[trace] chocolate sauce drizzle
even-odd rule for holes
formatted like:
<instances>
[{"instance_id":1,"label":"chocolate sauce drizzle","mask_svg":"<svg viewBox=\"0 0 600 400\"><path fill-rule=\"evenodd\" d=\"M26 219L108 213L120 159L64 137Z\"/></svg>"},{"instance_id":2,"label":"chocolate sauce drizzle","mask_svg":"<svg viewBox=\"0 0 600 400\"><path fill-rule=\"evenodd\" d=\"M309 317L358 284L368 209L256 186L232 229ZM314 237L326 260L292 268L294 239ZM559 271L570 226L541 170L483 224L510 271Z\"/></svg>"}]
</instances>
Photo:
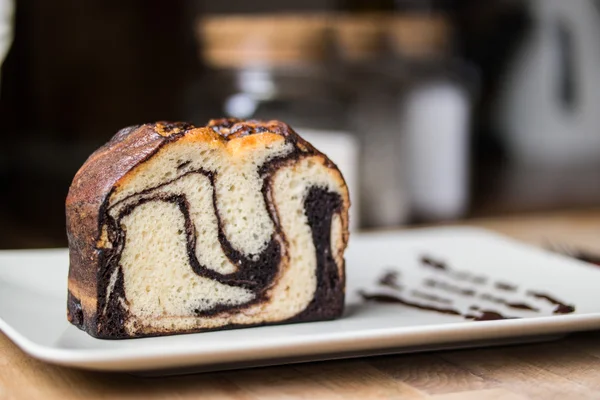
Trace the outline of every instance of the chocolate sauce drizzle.
<instances>
[{"instance_id":1,"label":"chocolate sauce drizzle","mask_svg":"<svg viewBox=\"0 0 600 400\"><path fill-rule=\"evenodd\" d=\"M539 312L539 309L525 303L515 302L511 302L505 299L500 297L496 297L488 293L483 293L485 294L481 294L480 299L499 304L501 304L513 309L526 310L532 311Z\"/></svg>"},{"instance_id":2,"label":"chocolate sauce drizzle","mask_svg":"<svg viewBox=\"0 0 600 400\"><path fill-rule=\"evenodd\" d=\"M425 255L423 256L422 256L420 262L424 265L429 266L435 269L440 270L448 270L448 266L445 262L436 260L429 256Z\"/></svg>"},{"instance_id":3,"label":"chocolate sauce drizzle","mask_svg":"<svg viewBox=\"0 0 600 400\"><path fill-rule=\"evenodd\" d=\"M438 296L437 295L424 292L417 290L411 290L411 295L418 298L422 298L422 299L440 303L447 304L451 304L452 300L450 299Z\"/></svg>"},{"instance_id":4,"label":"chocolate sauce drizzle","mask_svg":"<svg viewBox=\"0 0 600 400\"><path fill-rule=\"evenodd\" d=\"M401 285L398 282L399 272L397 271L389 271L384 274L378 281L379 285L383 286L387 286L397 290L401 290L402 289Z\"/></svg>"},{"instance_id":5,"label":"chocolate sauce drizzle","mask_svg":"<svg viewBox=\"0 0 600 400\"><path fill-rule=\"evenodd\" d=\"M425 255L420 258L421 265L432 268L445 275L458 281L464 281L477 284L482 285L486 283L488 279L487 277L479 275L475 275L470 272L466 271L456 271L449 267L447 263L436 259L427 255Z\"/></svg>"},{"instance_id":6,"label":"chocolate sauce drizzle","mask_svg":"<svg viewBox=\"0 0 600 400\"><path fill-rule=\"evenodd\" d=\"M480 315L475 315L469 314L465 315L465 319L470 319L476 321L488 321L508 319L515 319L515 317L508 317L499 313L495 311L485 310L481 311L480 310Z\"/></svg>"},{"instance_id":7,"label":"chocolate sauce drizzle","mask_svg":"<svg viewBox=\"0 0 600 400\"><path fill-rule=\"evenodd\" d=\"M442 281L434 279L428 278L423 281L423 284L428 287L435 288L448 292L468 297L473 297L476 292L474 289L469 288L465 288Z\"/></svg>"},{"instance_id":8,"label":"chocolate sauce drizzle","mask_svg":"<svg viewBox=\"0 0 600 400\"><path fill-rule=\"evenodd\" d=\"M389 288L394 290L394 294L384 293L368 293L362 290L358 293L364 300L385 303L394 303L423 310L436 312L444 314L461 316L467 319L475 321L487 321L519 318L502 314L496 310L485 309L477 304L472 304L468 308L471 312L463 314L451 307L443 307L430 304L425 304L407 299L398 293L404 288L399 281L400 271L388 270L377 280L378 285ZM477 298L484 301L501 305L511 309L535 312L541 312L539 308L524 302L512 301L490 293L478 293L474 288L467 288L446 282L442 280L433 278L426 278L421 282L424 287L443 291L462 297ZM431 269L437 275L459 281L467 281L476 285L482 285L489 281L488 277L473 274L466 271L456 271L450 268L446 262L439 261L430 256L421 256L420 264ZM529 290L526 295L544 300L557 307L552 314L566 314L575 312L575 307L567 304L545 293ZM453 303L452 299L443 297L414 287L410 292L412 297L439 304L449 305ZM500 281L495 281L492 286L496 289L503 292L517 292L518 285Z\"/></svg>"},{"instance_id":9,"label":"chocolate sauce drizzle","mask_svg":"<svg viewBox=\"0 0 600 400\"><path fill-rule=\"evenodd\" d=\"M552 296L544 293L533 291L528 291L527 294L531 296L539 299L543 299L547 301L551 304L556 305L556 307L553 313L556 314L567 314L575 312L575 306L566 304L558 300Z\"/></svg>"},{"instance_id":10,"label":"chocolate sauce drizzle","mask_svg":"<svg viewBox=\"0 0 600 400\"><path fill-rule=\"evenodd\" d=\"M458 316L462 315L459 311L449 308L444 308L421 304L407 300L403 298L398 295L380 294L370 294L361 291L359 293L365 300L374 301L382 303L395 303L400 304L414 308L429 311L434 311L439 313Z\"/></svg>"},{"instance_id":11,"label":"chocolate sauce drizzle","mask_svg":"<svg viewBox=\"0 0 600 400\"><path fill-rule=\"evenodd\" d=\"M495 288L499 290L513 292L517 290L518 286L504 282L501 282L499 281L494 284Z\"/></svg>"}]
</instances>

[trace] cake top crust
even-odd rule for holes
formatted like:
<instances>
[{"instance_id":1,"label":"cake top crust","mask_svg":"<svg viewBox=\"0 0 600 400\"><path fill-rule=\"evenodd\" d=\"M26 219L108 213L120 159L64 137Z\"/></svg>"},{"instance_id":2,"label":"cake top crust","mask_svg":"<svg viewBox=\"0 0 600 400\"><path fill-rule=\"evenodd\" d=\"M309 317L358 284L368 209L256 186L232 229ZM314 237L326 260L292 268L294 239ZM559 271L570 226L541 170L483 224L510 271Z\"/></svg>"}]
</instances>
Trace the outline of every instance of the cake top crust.
<instances>
[{"instance_id":1,"label":"cake top crust","mask_svg":"<svg viewBox=\"0 0 600 400\"><path fill-rule=\"evenodd\" d=\"M218 140L226 143L253 135L264 133L280 136L293 143L297 150L302 152L319 153L310 144L299 137L287 124L277 121L244 120L223 118L211 120L206 127L197 127L192 124L183 122L159 122L128 127L121 130L111 138L109 142L94 152L87 160L74 177L67 199L67 205L78 202L94 202L98 200L98 196L104 198L120 178L140 163L151 157L166 143L183 139L208 142ZM251 145L253 140L245 140L240 145Z\"/></svg>"},{"instance_id":2,"label":"cake top crust","mask_svg":"<svg viewBox=\"0 0 600 400\"><path fill-rule=\"evenodd\" d=\"M231 118L225 118L221 119L214 119L209 121L208 127L226 139L229 140L255 134L264 133L273 133L285 137L295 136L296 134L287 124L274 120L269 121L251 120L242 120Z\"/></svg>"}]
</instances>

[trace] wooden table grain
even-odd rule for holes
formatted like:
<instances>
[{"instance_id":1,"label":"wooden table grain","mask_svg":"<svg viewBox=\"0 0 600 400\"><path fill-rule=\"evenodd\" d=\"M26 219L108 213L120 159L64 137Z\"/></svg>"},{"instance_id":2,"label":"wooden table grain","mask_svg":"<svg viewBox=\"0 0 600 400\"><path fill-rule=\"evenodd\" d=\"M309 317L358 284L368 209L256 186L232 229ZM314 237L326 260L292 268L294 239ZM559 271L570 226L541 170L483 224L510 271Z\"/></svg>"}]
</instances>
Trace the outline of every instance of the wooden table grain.
<instances>
[{"instance_id":1,"label":"wooden table grain","mask_svg":"<svg viewBox=\"0 0 600 400\"><path fill-rule=\"evenodd\" d=\"M554 342L475 349L365 358L193 375L159 378L143 378L122 374L89 372L50 365L28 357L0 333L0 400L33 399L67 400L72 399L223 399L240 400L263 399L418 399L445 400L600 399L600 331L574 334ZM565 244L600 253L600 209L544 215L468 221L467 224L491 229L537 245Z\"/></svg>"}]
</instances>

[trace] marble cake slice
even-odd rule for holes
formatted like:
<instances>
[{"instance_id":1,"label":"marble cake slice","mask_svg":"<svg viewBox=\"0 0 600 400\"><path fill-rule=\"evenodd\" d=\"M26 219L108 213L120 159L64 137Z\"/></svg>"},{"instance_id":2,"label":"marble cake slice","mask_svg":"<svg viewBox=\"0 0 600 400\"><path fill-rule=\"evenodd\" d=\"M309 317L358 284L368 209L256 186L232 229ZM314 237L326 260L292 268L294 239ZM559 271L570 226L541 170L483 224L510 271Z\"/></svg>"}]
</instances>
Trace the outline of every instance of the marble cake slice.
<instances>
[{"instance_id":1,"label":"marble cake slice","mask_svg":"<svg viewBox=\"0 0 600 400\"><path fill-rule=\"evenodd\" d=\"M68 320L95 337L110 339L183 333L269 324L325 320L339 317L343 311L345 279L343 254L348 240L348 191L341 173L333 163L283 122L212 120L205 128L183 123L157 123L125 128L89 157L73 180L66 202L67 228L70 256L68 287Z\"/></svg>"}]
</instances>

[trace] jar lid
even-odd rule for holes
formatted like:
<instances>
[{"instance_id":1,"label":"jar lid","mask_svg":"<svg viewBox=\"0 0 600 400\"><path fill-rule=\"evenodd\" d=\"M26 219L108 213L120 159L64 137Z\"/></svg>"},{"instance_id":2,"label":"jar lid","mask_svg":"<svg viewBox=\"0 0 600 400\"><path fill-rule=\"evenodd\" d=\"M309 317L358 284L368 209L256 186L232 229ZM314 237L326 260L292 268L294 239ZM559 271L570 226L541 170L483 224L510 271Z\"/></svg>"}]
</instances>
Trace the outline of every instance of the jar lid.
<instances>
[{"instance_id":1,"label":"jar lid","mask_svg":"<svg viewBox=\"0 0 600 400\"><path fill-rule=\"evenodd\" d=\"M284 14L263 14L259 15L217 15L201 18L198 23L197 30L198 37L202 44L202 55L206 63L214 67L229 68L252 67L264 67L312 63L320 61L325 57L327 49L327 29L328 17L323 14L294 15Z\"/></svg>"},{"instance_id":2,"label":"jar lid","mask_svg":"<svg viewBox=\"0 0 600 400\"><path fill-rule=\"evenodd\" d=\"M419 59L436 58L444 55L448 53L451 41L452 29L449 19L444 15L413 13L402 14L391 17L388 27L388 34L391 46L395 53L408 58Z\"/></svg>"},{"instance_id":3,"label":"jar lid","mask_svg":"<svg viewBox=\"0 0 600 400\"><path fill-rule=\"evenodd\" d=\"M332 29L337 50L342 58L349 61L359 61L370 60L378 57L385 51L386 45L386 26L389 15L382 13L363 13L359 14L342 14L336 17L332 25Z\"/></svg>"}]
</instances>

